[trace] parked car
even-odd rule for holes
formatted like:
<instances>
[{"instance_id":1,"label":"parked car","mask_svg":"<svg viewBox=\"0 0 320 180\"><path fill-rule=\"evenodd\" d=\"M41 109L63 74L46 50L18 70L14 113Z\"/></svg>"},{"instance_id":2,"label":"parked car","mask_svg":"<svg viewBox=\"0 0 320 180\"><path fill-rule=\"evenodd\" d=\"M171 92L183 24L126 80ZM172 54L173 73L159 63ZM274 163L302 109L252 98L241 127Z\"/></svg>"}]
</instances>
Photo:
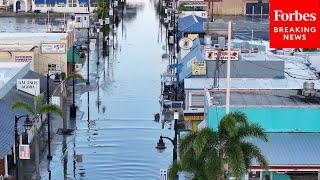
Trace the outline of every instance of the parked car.
<instances>
[{"instance_id":1,"label":"parked car","mask_svg":"<svg viewBox=\"0 0 320 180\"><path fill-rule=\"evenodd\" d=\"M34 13L38 13L37 14L42 12L39 10L34 10Z\"/></svg>"}]
</instances>

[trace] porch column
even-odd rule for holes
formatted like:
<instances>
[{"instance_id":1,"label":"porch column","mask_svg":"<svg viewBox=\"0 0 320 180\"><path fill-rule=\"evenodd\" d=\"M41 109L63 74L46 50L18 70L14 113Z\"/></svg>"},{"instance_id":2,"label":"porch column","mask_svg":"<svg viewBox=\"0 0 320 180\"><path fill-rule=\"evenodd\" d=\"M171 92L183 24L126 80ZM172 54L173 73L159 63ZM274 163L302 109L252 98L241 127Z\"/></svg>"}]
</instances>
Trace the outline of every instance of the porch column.
<instances>
[{"instance_id":1,"label":"porch column","mask_svg":"<svg viewBox=\"0 0 320 180\"><path fill-rule=\"evenodd\" d=\"M320 171L318 171L318 180L320 180Z\"/></svg>"},{"instance_id":2,"label":"porch column","mask_svg":"<svg viewBox=\"0 0 320 180\"><path fill-rule=\"evenodd\" d=\"M270 180L273 180L273 173L274 172L270 171Z\"/></svg>"},{"instance_id":3,"label":"porch column","mask_svg":"<svg viewBox=\"0 0 320 180\"><path fill-rule=\"evenodd\" d=\"M7 154L4 158L4 177L8 177L8 161Z\"/></svg>"},{"instance_id":4,"label":"porch column","mask_svg":"<svg viewBox=\"0 0 320 180\"><path fill-rule=\"evenodd\" d=\"M263 178L263 171L260 171L259 176L259 180L262 180Z\"/></svg>"}]
</instances>

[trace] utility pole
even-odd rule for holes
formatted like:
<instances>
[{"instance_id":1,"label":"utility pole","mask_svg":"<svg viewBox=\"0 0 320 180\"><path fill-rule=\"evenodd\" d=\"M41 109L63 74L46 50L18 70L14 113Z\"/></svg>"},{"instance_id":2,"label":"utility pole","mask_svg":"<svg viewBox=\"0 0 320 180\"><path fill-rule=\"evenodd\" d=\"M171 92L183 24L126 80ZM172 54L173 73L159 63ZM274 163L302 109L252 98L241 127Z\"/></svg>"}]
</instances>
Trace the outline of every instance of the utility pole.
<instances>
[{"instance_id":1,"label":"utility pole","mask_svg":"<svg viewBox=\"0 0 320 180\"><path fill-rule=\"evenodd\" d=\"M230 66L231 54L231 21L229 21L228 24L228 52L227 69L227 79L226 96L226 115L229 114L230 110L230 84L231 86L230 72L231 64Z\"/></svg>"},{"instance_id":2,"label":"utility pole","mask_svg":"<svg viewBox=\"0 0 320 180\"><path fill-rule=\"evenodd\" d=\"M87 39L88 43L87 50L87 80L86 84L88 85L90 84L89 75L90 74L89 71L89 66L90 62L89 64L90 56L90 0L88 2L88 20L87 35Z\"/></svg>"}]
</instances>

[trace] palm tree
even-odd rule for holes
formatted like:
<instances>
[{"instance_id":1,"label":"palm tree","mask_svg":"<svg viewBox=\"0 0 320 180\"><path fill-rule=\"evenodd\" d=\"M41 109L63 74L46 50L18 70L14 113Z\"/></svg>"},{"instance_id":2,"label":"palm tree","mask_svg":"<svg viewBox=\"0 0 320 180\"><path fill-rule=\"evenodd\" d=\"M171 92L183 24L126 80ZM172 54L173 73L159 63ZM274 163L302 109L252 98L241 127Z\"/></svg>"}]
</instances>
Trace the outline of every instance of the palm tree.
<instances>
[{"instance_id":1,"label":"palm tree","mask_svg":"<svg viewBox=\"0 0 320 180\"><path fill-rule=\"evenodd\" d=\"M37 96L34 97L34 102L33 106L21 100L16 102L12 104L11 108L14 110L20 109L24 110L29 114L35 118L39 119L39 118L41 114L50 113L57 114L62 117L64 113L62 109L56 105L50 104L43 104L43 100L44 96L42 93ZM34 130L35 154L35 158L36 176L36 180L40 180L40 169L39 165L40 163L40 159L39 155L40 149L39 141L38 130Z\"/></svg>"},{"instance_id":2,"label":"palm tree","mask_svg":"<svg viewBox=\"0 0 320 180\"><path fill-rule=\"evenodd\" d=\"M33 106L24 101L21 100L16 102L12 104L11 108L14 110L21 109L25 110L26 112L33 116L37 116L41 114L50 113L57 114L61 116L64 114L62 109L56 105L50 104L43 104L42 105L44 96L42 93L37 96L34 97L34 102Z\"/></svg>"},{"instance_id":3,"label":"palm tree","mask_svg":"<svg viewBox=\"0 0 320 180\"><path fill-rule=\"evenodd\" d=\"M233 112L223 117L218 126L218 130L214 131L208 128L201 129L200 131L191 133L181 140L179 145L180 161L172 164L169 170L169 179L175 179L175 175L180 171L186 171L194 174L194 179L209 180L225 180L230 172L237 180L244 176L250 165L252 160L256 160L263 168L267 169L268 164L267 161L257 146L247 141L249 137L259 138L267 143L267 136L261 126L257 124L249 123L247 116L240 112Z\"/></svg>"}]
</instances>

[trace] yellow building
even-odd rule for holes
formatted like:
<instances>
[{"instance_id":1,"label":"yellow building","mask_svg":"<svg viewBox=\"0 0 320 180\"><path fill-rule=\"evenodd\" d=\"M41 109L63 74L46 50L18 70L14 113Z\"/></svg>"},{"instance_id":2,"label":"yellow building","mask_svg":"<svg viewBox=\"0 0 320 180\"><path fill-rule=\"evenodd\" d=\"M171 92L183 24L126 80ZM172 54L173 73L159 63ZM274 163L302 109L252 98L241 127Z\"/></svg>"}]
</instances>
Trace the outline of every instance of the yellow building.
<instances>
[{"instance_id":1,"label":"yellow building","mask_svg":"<svg viewBox=\"0 0 320 180\"><path fill-rule=\"evenodd\" d=\"M55 71L59 71L67 73L67 52L71 49L73 41L73 35L72 31L67 33L0 33L0 62L30 62L30 69L37 72L41 74L54 73Z\"/></svg>"}]
</instances>

